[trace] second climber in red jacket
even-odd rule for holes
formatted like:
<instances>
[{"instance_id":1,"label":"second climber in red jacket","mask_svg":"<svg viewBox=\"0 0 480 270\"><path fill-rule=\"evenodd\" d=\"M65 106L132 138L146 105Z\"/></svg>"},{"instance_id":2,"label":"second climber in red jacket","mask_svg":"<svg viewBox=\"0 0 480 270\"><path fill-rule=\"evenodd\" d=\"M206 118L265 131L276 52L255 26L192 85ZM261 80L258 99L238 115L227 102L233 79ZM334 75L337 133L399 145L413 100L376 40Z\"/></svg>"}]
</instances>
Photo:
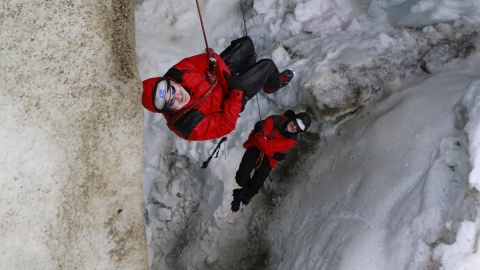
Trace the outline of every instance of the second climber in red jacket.
<instances>
[{"instance_id":1,"label":"second climber in red jacket","mask_svg":"<svg viewBox=\"0 0 480 270\"><path fill-rule=\"evenodd\" d=\"M230 133L235 127L237 120L247 101L257 94L262 88L267 93L271 93L288 84L293 77L293 71L289 70L280 73L274 62L270 59L263 59L257 62L253 41L247 36L235 40L219 55L215 54L216 65L215 72L218 78L218 83L209 91L212 85L207 80L206 72L209 68L210 64L206 54L202 54L183 59L167 71L163 77L155 77L143 81L142 105L148 110L155 113L162 113L166 119L168 127L178 136L187 140L206 140L219 138Z\"/></svg>"},{"instance_id":2,"label":"second climber in red jacket","mask_svg":"<svg viewBox=\"0 0 480 270\"><path fill-rule=\"evenodd\" d=\"M235 212L239 210L241 202L246 205L254 195L256 195L263 186L264 182L269 175L272 169L277 166L277 161L285 160L286 154L284 153L295 145L298 137L298 133L307 131L311 123L311 117L305 112L295 114L292 110L288 110L282 115L273 115L268 117L264 120L256 123L246 142L242 145L246 150L243 156L235 177L237 183L242 189L233 189L233 200L231 204L231 210ZM250 176L252 171L254 171L253 177Z\"/></svg>"}]
</instances>

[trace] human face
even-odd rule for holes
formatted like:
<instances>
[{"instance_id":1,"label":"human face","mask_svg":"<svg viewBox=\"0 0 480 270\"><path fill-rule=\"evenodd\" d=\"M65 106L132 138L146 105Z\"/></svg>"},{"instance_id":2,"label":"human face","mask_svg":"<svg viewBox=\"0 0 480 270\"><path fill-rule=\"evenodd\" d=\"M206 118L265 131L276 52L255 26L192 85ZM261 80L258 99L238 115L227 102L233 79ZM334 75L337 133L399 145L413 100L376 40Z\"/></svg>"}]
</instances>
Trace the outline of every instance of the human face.
<instances>
[{"instance_id":1,"label":"human face","mask_svg":"<svg viewBox=\"0 0 480 270\"><path fill-rule=\"evenodd\" d=\"M301 119L296 119L288 123L287 127L287 131L291 133L297 133L303 131L302 126L303 128L305 127Z\"/></svg>"},{"instance_id":2,"label":"human face","mask_svg":"<svg viewBox=\"0 0 480 270\"><path fill-rule=\"evenodd\" d=\"M175 82L171 81L170 80L171 89L166 93L165 98L166 102L165 107L171 110L178 110L185 106L190 100L190 94L179 84Z\"/></svg>"},{"instance_id":3,"label":"human face","mask_svg":"<svg viewBox=\"0 0 480 270\"><path fill-rule=\"evenodd\" d=\"M287 127L287 131L291 133L296 133L297 131L296 132L296 127L294 121L292 121L288 123Z\"/></svg>"}]
</instances>

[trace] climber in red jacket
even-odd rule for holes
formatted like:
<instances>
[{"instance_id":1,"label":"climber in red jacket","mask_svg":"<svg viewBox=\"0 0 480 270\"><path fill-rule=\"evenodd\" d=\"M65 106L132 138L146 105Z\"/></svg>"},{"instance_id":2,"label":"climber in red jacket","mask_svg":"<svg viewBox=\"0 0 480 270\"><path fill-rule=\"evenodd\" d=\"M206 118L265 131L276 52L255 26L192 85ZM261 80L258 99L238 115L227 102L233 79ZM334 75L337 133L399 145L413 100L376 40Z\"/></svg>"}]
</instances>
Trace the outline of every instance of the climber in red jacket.
<instances>
[{"instance_id":1,"label":"climber in red jacket","mask_svg":"<svg viewBox=\"0 0 480 270\"><path fill-rule=\"evenodd\" d=\"M208 94L211 86L207 79L206 71L209 69L210 63L207 58L207 54L196 55L182 60L167 71L163 77L151 78L143 81L142 105L148 110L155 113L162 113L166 119L168 127L181 138L188 140L206 140L219 138L230 133L235 127L237 120L247 101L257 94L262 88L267 93L273 93L290 82L293 77L293 71L289 70L280 73L274 62L270 59L264 59L257 62L254 46L252 40L246 36L233 41L220 55L215 54L216 67L215 71L219 81Z\"/></svg>"},{"instance_id":2,"label":"climber in red jacket","mask_svg":"<svg viewBox=\"0 0 480 270\"><path fill-rule=\"evenodd\" d=\"M242 146L247 149L244 154L235 177L237 183L242 189L233 189L233 200L231 204L231 210L235 212L239 210L241 201L245 205L249 203L250 199L257 194L261 187L273 168L277 167L277 162L284 160L286 156L285 152L295 145L298 137L298 133L306 131L311 123L311 118L307 113L303 112L296 114L291 110L287 110L283 115L273 115L268 117L264 120L256 123L254 128L250 134L247 141ZM252 178L250 175L253 170L255 170Z\"/></svg>"}]
</instances>

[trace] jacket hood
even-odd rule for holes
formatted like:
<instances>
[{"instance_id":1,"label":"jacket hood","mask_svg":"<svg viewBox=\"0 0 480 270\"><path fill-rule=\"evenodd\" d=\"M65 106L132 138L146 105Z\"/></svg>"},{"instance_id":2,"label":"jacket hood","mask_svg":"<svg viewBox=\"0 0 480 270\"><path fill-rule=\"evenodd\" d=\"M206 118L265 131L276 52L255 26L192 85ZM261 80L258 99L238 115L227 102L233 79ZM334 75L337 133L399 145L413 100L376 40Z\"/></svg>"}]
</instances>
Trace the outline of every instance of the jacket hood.
<instances>
[{"instance_id":1,"label":"jacket hood","mask_svg":"<svg viewBox=\"0 0 480 270\"><path fill-rule=\"evenodd\" d=\"M160 111L155 107L154 102L155 86L164 78L158 77L154 77L156 78L150 78L146 80L143 81L143 86L142 103L143 107L148 110L152 112L159 113Z\"/></svg>"}]
</instances>

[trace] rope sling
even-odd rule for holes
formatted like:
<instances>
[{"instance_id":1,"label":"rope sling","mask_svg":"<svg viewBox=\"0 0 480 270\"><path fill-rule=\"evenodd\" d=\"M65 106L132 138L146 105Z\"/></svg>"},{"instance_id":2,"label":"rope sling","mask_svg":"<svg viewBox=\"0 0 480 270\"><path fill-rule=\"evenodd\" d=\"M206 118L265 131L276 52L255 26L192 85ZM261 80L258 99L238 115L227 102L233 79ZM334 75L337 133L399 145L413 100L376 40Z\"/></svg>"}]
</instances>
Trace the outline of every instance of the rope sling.
<instances>
[{"instance_id":1,"label":"rope sling","mask_svg":"<svg viewBox=\"0 0 480 270\"><path fill-rule=\"evenodd\" d=\"M245 36L248 36L248 32L247 31L245 15L244 6L244 0L241 0L241 6L242 14L244 25ZM264 155L265 155L263 151L262 150L258 158L257 159L256 165L254 169L257 170L259 169L263 161ZM260 107L258 97L258 95L256 95L256 99L259 116L259 121L262 121L262 119ZM264 132L264 128L262 124L261 126L261 130L262 136L265 136Z\"/></svg>"},{"instance_id":2,"label":"rope sling","mask_svg":"<svg viewBox=\"0 0 480 270\"><path fill-rule=\"evenodd\" d=\"M209 68L205 72L207 80L211 85L211 86L207 93L190 107L189 110L207 98L211 93L213 89L216 85L218 81L218 78L215 70L217 63L213 49L209 48L205 30L202 16L199 3L199 0L196 0L196 3L203 34L204 39L206 47L207 59L209 63ZM227 140L227 135L220 140L213 152L207 160L203 164L201 168L206 168L213 157L216 154L215 158L217 158L221 144ZM183 116L186 112L181 115Z\"/></svg>"},{"instance_id":3,"label":"rope sling","mask_svg":"<svg viewBox=\"0 0 480 270\"><path fill-rule=\"evenodd\" d=\"M200 1L196 0L196 3L202 30L206 47L207 57L210 64L209 70L206 71L207 79L212 86L209 90L205 96L204 96L194 104L186 111L180 115L174 120L177 120L197 104L205 99L209 95L216 84L218 80L214 70L216 66L216 62L213 49L209 48L204 26L203 20L200 8L199 2ZM215 154L217 159L221 144L227 140L227 135L220 140L220 141L212 153L207 160L203 164L201 168L207 168L209 163ZM245 14L244 7L244 0L241 0L241 7L243 20L244 24L245 36L249 36L248 35L246 24ZM264 152L261 152L260 156L258 157L257 164L255 167L255 171L259 168L263 160ZM259 121L263 121L262 120L261 112L258 97L256 94L257 107L259 115ZM264 128L262 124L261 129L262 136L264 136Z\"/></svg>"},{"instance_id":4,"label":"rope sling","mask_svg":"<svg viewBox=\"0 0 480 270\"><path fill-rule=\"evenodd\" d=\"M187 108L173 115L170 120L168 126L172 126L182 117L197 105L205 100L212 92L216 85L218 81L217 75L215 71L216 65L216 61L214 51L212 48L209 48L206 36L199 4L198 0L196 0L197 6L203 34L206 46L207 60L209 63L209 68L205 72L207 80L211 86L204 96L203 96Z\"/></svg>"}]
</instances>

